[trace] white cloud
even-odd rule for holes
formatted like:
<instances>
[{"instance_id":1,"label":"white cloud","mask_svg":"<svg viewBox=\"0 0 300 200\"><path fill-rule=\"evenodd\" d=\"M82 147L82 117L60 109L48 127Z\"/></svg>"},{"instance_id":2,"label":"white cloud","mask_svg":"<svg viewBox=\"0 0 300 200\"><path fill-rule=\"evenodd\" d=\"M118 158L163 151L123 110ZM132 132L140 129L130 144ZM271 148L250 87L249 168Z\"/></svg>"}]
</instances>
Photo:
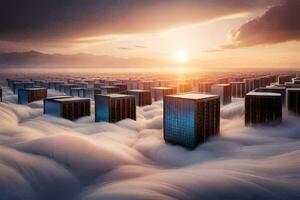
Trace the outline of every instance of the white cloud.
<instances>
[{"instance_id":1,"label":"white cloud","mask_svg":"<svg viewBox=\"0 0 300 200\"><path fill-rule=\"evenodd\" d=\"M36 102L26 106L14 104L16 97L6 92L5 103L0 103L0 191L2 199L79 199L83 200L114 199L251 199L299 199L300 175L300 151L299 118L285 114L285 120L282 125L274 127L264 127L254 128L244 127L243 114L243 101L237 99L231 104L222 108L221 115L221 136L214 138L192 151L165 143L162 137L162 102L158 102L151 106L137 109L138 121L126 120L113 124L93 122L94 116L86 117L75 122L42 115L42 102Z\"/></svg>"}]
</instances>

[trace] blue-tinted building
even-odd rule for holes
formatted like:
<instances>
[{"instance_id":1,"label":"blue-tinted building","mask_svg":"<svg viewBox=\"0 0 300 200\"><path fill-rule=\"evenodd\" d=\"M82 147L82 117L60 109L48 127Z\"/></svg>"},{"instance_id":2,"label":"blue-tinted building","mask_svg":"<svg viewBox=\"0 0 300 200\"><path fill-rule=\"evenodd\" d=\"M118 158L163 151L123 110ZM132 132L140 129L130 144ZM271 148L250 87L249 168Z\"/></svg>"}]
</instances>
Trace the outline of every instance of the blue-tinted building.
<instances>
[{"instance_id":1,"label":"blue-tinted building","mask_svg":"<svg viewBox=\"0 0 300 200\"><path fill-rule=\"evenodd\" d=\"M23 89L19 89L18 94L18 104L27 104L34 101L43 100L45 98L47 98L47 88L27 88Z\"/></svg>"},{"instance_id":2,"label":"blue-tinted building","mask_svg":"<svg viewBox=\"0 0 300 200\"><path fill-rule=\"evenodd\" d=\"M104 121L112 123L128 118L135 120L136 118L136 112L135 97L130 95L116 94L108 94L106 95L95 95L95 121L97 122Z\"/></svg>"},{"instance_id":3,"label":"blue-tinted building","mask_svg":"<svg viewBox=\"0 0 300 200\"><path fill-rule=\"evenodd\" d=\"M53 116L60 117L71 120L75 120L81 117L90 115L90 99L86 98L73 97L67 96L59 96L55 97L51 97L46 99L44 99L44 114L52 115Z\"/></svg>"},{"instance_id":4,"label":"blue-tinted building","mask_svg":"<svg viewBox=\"0 0 300 200\"><path fill-rule=\"evenodd\" d=\"M13 90L14 94L18 94L18 91L19 89L30 88L34 87L34 82L14 82L13 85Z\"/></svg>"},{"instance_id":5,"label":"blue-tinted building","mask_svg":"<svg viewBox=\"0 0 300 200\"><path fill-rule=\"evenodd\" d=\"M164 137L165 141L171 143L181 145L190 148L194 148L200 143L205 141L212 136L218 135L219 131L220 123L220 97L216 95L203 94L193 93L186 93L184 94L180 94L170 95L164 96L164 117L163 121L164 129Z\"/></svg>"}]
</instances>

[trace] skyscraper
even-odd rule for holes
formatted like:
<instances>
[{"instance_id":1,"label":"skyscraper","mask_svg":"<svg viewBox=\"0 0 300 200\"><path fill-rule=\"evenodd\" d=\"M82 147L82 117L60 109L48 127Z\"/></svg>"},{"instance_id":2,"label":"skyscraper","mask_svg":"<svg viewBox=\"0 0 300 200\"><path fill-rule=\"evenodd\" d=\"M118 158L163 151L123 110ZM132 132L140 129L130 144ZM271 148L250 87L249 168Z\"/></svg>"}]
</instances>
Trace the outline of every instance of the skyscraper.
<instances>
[{"instance_id":1,"label":"skyscraper","mask_svg":"<svg viewBox=\"0 0 300 200\"><path fill-rule=\"evenodd\" d=\"M287 106L289 111L299 116L300 116L300 88L290 88L288 89L287 90Z\"/></svg>"},{"instance_id":2,"label":"skyscraper","mask_svg":"<svg viewBox=\"0 0 300 200\"><path fill-rule=\"evenodd\" d=\"M278 78L278 83L281 84L285 84L287 82L292 82L292 76L288 75L280 75Z\"/></svg>"},{"instance_id":3,"label":"skyscraper","mask_svg":"<svg viewBox=\"0 0 300 200\"><path fill-rule=\"evenodd\" d=\"M47 88L26 88L22 89L19 89L18 94L18 104L27 104L34 101L43 100L45 98L47 98Z\"/></svg>"},{"instance_id":4,"label":"skyscraper","mask_svg":"<svg viewBox=\"0 0 300 200\"><path fill-rule=\"evenodd\" d=\"M275 93L252 92L251 92L245 95L245 124L248 125L266 123L277 123L282 121L282 103L281 94Z\"/></svg>"},{"instance_id":5,"label":"skyscraper","mask_svg":"<svg viewBox=\"0 0 300 200\"><path fill-rule=\"evenodd\" d=\"M272 93L277 93L281 94L282 100L282 104L285 105L286 92L286 88L284 87L272 86L274 87L260 88L255 89L255 92Z\"/></svg>"},{"instance_id":6,"label":"skyscraper","mask_svg":"<svg viewBox=\"0 0 300 200\"><path fill-rule=\"evenodd\" d=\"M13 82L13 92L14 94L18 94L18 91L19 89L30 88L34 87L34 82Z\"/></svg>"},{"instance_id":7,"label":"skyscraper","mask_svg":"<svg viewBox=\"0 0 300 200\"><path fill-rule=\"evenodd\" d=\"M198 144L207 140L210 136L218 135L219 131L220 121L220 97L216 95L189 93L184 94L180 94L170 95L164 96L164 102L163 100L164 110L164 117L163 121L164 127L164 138L166 142L168 142L184 146L190 148L195 148Z\"/></svg>"},{"instance_id":8,"label":"skyscraper","mask_svg":"<svg viewBox=\"0 0 300 200\"><path fill-rule=\"evenodd\" d=\"M152 103L151 92L148 90L129 90L128 93L128 95L131 95L135 97L135 102L137 106L142 106L151 105Z\"/></svg>"},{"instance_id":9,"label":"skyscraper","mask_svg":"<svg viewBox=\"0 0 300 200\"><path fill-rule=\"evenodd\" d=\"M212 86L211 91L212 94L219 95L220 97L220 101L222 105L225 105L231 103L231 85L229 84L216 84Z\"/></svg>"},{"instance_id":10,"label":"skyscraper","mask_svg":"<svg viewBox=\"0 0 300 200\"><path fill-rule=\"evenodd\" d=\"M136 112L135 97L130 95L118 94L109 94L107 95L95 95L95 121L97 122L104 121L112 123L128 118L135 120L136 120Z\"/></svg>"},{"instance_id":11,"label":"skyscraper","mask_svg":"<svg viewBox=\"0 0 300 200\"><path fill-rule=\"evenodd\" d=\"M1 103L3 99L2 100L3 96L3 91L1 86L0 89L0 97Z\"/></svg>"},{"instance_id":12,"label":"skyscraper","mask_svg":"<svg viewBox=\"0 0 300 200\"><path fill-rule=\"evenodd\" d=\"M101 86L101 94L106 95L106 94L119 93L119 88L115 86Z\"/></svg>"}]
</instances>

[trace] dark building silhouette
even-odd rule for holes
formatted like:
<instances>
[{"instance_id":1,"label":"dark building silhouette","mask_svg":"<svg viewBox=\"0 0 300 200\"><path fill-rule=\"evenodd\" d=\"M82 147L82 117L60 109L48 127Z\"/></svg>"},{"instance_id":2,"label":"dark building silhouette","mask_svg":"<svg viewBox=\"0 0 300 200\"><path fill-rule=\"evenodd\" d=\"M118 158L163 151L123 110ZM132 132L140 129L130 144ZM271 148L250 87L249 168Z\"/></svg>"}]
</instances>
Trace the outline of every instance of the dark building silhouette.
<instances>
[{"instance_id":1,"label":"dark building silhouette","mask_svg":"<svg viewBox=\"0 0 300 200\"><path fill-rule=\"evenodd\" d=\"M232 93L231 89L231 85L229 84L215 84L217 85L213 85L211 89L211 93L214 94L219 95L220 97L220 101L222 105L225 105L231 103L231 93Z\"/></svg>"},{"instance_id":2,"label":"dark building silhouette","mask_svg":"<svg viewBox=\"0 0 300 200\"><path fill-rule=\"evenodd\" d=\"M245 84L245 89L246 93L247 93L257 88L261 87L261 80L258 78L254 79L246 79L244 80Z\"/></svg>"},{"instance_id":3,"label":"dark building silhouette","mask_svg":"<svg viewBox=\"0 0 300 200\"><path fill-rule=\"evenodd\" d=\"M289 111L299 116L300 116L300 88L289 88L291 89L287 89L287 106Z\"/></svg>"},{"instance_id":4,"label":"dark building silhouette","mask_svg":"<svg viewBox=\"0 0 300 200\"><path fill-rule=\"evenodd\" d=\"M47 98L47 88L26 88L24 89L19 89L18 94L18 104L26 104L30 103L34 101L43 100L45 98Z\"/></svg>"},{"instance_id":5,"label":"dark building silhouette","mask_svg":"<svg viewBox=\"0 0 300 200\"><path fill-rule=\"evenodd\" d=\"M119 88L115 86L103 86L99 89L101 89L101 94L106 95L106 94L119 93Z\"/></svg>"},{"instance_id":6,"label":"dark building silhouette","mask_svg":"<svg viewBox=\"0 0 300 200\"><path fill-rule=\"evenodd\" d=\"M52 115L53 116L60 117L71 120L75 120L81 117L90 115L90 99L86 98L73 97L67 96L59 96L57 97L53 97L44 99L44 114Z\"/></svg>"},{"instance_id":7,"label":"dark building silhouette","mask_svg":"<svg viewBox=\"0 0 300 200\"><path fill-rule=\"evenodd\" d=\"M4 100L2 99L3 97L3 91L1 87L0 88L0 98L1 102Z\"/></svg>"},{"instance_id":8,"label":"dark building silhouette","mask_svg":"<svg viewBox=\"0 0 300 200\"><path fill-rule=\"evenodd\" d=\"M213 84L214 83L208 82L200 82L198 85L198 92L203 93L209 93L211 92L211 88Z\"/></svg>"},{"instance_id":9,"label":"dark building silhouette","mask_svg":"<svg viewBox=\"0 0 300 200\"><path fill-rule=\"evenodd\" d=\"M163 96L168 95L175 94L177 93L176 88L166 87L153 87L151 90L153 95L154 101L158 101L163 99Z\"/></svg>"},{"instance_id":10,"label":"dark building silhouette","mask_svg":"<svg viewBox=\"0 0 300 200\"><path fill-rule=\"evenodd\" d=\"M283 105L285 105L286 92L286 88L285 87L281 87L273 86L274 87L260 88L255 89L255 92L271 93L277 93L281 94L282 100Z\"/></svg>"},{"instance_id":11,"label":"dark building silhouette","mask_svg":"<svg viewBox=\"0 0 300 200\"><path fill-rule=\"evenodd\" d=\"M246 92L245 91L245 82L231 82L232 96L235 97L243 98L244 97Z\"/></svg>"},{"instance_id":12,"label":"dark building silhouette","mask_svg":"<svg viewBox=\"0 0 300 200\"><path fill-rule=\"evenodd\" d=\"M292 82L292 76L288 75L281 75L279 76L278 77L278 83L280 84L284 84L288 82Z\"/></svg>"},{"instance_id":13,"label":"dark building silhouette","mask_svg":"<svg viewBox=\"0 0 300 200\"><path fill-rule=\"evenodd\" d=\"M219 131L220 123L220 97L216 95L189 93L184 94L180 94L170 95L164 96L164 102L163 100L164 110L164 117L163 121L164 131L164 138L166 142L168 142L184 146L190 148L194 148L200 143L206 141L209 137L213 136L218 135Z\"/></svg>"},{"instance_id":14,"label":"dark building silhouette","mask_svg":"<svg viewBox=\"0 0 300 200\"><path fill-rule=\"evenodd\" d=\"M104 121L112 123L128 118L135 120L136 120L136 112L135 97L130 95L118 94L109 94L107 95L95 95L95 121L98 122Z\"/></svg>"},{"instance_id":15,"label":"dark building silhouette","mask_svg":"<svg viewBox=\"0 0 300 200\"><path fill-rule=\"evenodd\" d=\"M248 125L256 124L269 123L277 123L282 121L282 103L281 94L275 93L249 92L251 93L246 94L245 99L245 124Z\"/></svg>"},{"instance_id":16,"label":"dark building silhouette","mask_svg":"<svg viewBox=\"0 0 300 200\"><path fill-rule=\"evenodd\" d=\"M150 105L152 104L152 100L151 93L149 90L129 90L128 93L128 95L131 95L135 97L135 102L137 106L143 106Z\"/></svg>"}]
</instances>

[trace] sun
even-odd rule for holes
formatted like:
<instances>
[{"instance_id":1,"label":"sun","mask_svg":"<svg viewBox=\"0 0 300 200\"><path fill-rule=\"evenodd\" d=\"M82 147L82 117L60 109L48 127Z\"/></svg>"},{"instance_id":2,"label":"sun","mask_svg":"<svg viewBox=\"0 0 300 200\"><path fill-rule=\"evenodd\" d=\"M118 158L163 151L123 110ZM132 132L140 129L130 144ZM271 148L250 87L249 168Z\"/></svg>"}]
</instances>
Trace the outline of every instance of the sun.
<instances>
[{"instance_id":1,"label":"sun","mask_svg":"<svg viewBox=\"0 0 300 200\"><path fill-rule=\"evenodd\" d=\"M188 55L186 51L184 50L179 50L175 52L174 52L172 56L176 62L182 63L187 61L188 59Z\"/></svg>"}]
</instances>

